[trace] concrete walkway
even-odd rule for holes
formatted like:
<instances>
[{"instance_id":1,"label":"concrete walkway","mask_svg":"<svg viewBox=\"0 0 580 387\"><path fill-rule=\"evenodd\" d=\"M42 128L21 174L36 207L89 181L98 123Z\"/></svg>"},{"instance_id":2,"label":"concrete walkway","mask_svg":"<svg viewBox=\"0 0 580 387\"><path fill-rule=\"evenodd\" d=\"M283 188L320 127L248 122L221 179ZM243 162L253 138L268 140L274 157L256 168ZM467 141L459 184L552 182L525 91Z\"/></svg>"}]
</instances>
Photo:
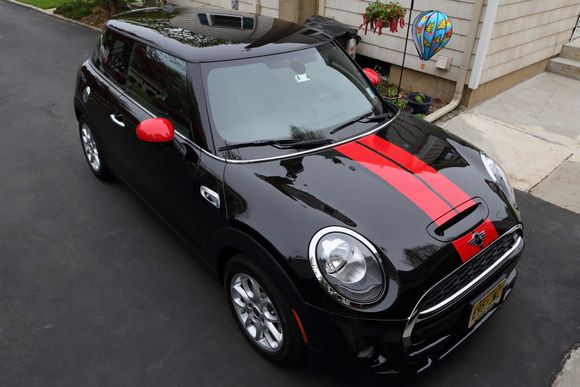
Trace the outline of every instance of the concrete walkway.
<instances>
[{"instance_id":1,"label":"concrete walkway","mask_svg":"<svg viewBox=\"0 0 580 387\"><path fill-rule=\"evenodd\" d=\"M580 348L576 348L570 352L567 356L565 361L561 372L557 376L553 384L553 387L577 387L580 383Z\"/></svg>"},{"instance_id":2,"label":"concrete walkway","mask_svg":"<svg viewBox=\"0 0 580 387\"><path fill-rule=\"evenodd\" d=\"M466 111L446 122L442 126L476 145L489 154L501 164L508 174L515 188L532 194L542 199L580 214L580 81L549 73L543 73L476 107Z\"/></svg>"}]
</instances>

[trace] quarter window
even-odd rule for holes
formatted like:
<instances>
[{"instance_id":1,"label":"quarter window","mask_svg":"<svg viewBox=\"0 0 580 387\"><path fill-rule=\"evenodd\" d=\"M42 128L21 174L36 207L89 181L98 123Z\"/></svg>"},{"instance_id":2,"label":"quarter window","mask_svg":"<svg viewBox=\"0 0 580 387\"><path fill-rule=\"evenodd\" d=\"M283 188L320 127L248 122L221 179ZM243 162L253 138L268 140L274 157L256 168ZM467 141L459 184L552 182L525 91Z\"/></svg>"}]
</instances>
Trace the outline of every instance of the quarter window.
<instances>
[{"instance_id":1,"label":"quarter window","mask_svg":"<svg viewBox=\"0 0 580 387\"><path fill-rule=\"evenodd\" d=\"M121 85L126 85L129 60L131 55L132 43L130 39L111 31L107 29L99 39L98 44L92 59L94 64L110 79Z\"/></svg>"},{"instance_id":2,"label":"quarter window","mask_svg":"<svg viewBox=\"0 0 580 387\"><path fill-rule=\"evenodd\" d=\"M190 131L193 117L198 117L198 113L192 115L195 106L191 100L187 81L186 62L164 52L142 44L136 43L133 52L129 67L126 88L127 93L154 114L171 120L176 130L186 136L191 138Z\"/></svg>"}]
</instances>

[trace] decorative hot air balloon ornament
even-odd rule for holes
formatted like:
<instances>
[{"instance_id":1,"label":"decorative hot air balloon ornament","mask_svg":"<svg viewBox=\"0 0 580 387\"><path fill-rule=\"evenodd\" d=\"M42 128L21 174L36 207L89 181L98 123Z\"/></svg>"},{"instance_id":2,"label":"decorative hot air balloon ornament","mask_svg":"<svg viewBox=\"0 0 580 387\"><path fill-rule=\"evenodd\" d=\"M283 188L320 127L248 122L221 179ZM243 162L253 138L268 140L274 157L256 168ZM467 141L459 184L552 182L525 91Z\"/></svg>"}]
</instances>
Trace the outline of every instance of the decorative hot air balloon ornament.
<instances>
[{"instance_id":1,"label":"decorative hot air balloon ornament","mask_svg":"<svg viewBox=\"0 0 580 387\"><path fill-rule=\"evenodd\" d=\"M420 13L414 20L412 24L413 40L419 56L423 61L427 61L443 48L449 41L453 33L453 26L448 16L440 11L431 10ZM422 63L420 67L422 71L426 63Z\"/></svg>"}]
</instances>

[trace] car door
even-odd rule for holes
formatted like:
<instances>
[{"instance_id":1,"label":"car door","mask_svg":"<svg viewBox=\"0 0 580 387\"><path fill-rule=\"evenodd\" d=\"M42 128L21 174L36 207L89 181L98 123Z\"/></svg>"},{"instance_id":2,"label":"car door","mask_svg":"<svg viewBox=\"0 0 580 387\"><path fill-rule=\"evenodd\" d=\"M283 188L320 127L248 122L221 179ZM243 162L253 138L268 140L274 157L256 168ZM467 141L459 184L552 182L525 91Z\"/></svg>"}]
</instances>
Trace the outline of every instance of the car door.
<instances>
[{"instance_id":1,"label":"car door","mask_svg":"<svg viewBox=\"0 0 580 387\"><path fill-rule=\"evenodd\" d=\"M133 44L132 40L107 28L98 40L97 46L91 59L92 65L85 74L88 83L83 92L86 97L85 104L88 114L87 118L94 133L108 165L118 174L123 174L119 158L120 141L123 135L120 131L116 122L119 111L119 102L123 88L126 83L128 66Z\"/></svg>"},{"instance_id":2,"label":"car door","mask_svg":"<svg viewBox=\"0 0 580 387\"><path fill-rule=\"evenodd\" d=\"M119 142L119 155L126 182L141 196L174 228L194 245L198 245L198 234L199 224L197 217L200 195L198 176L198 170L200 159L200 150L192 136L192 126L196 125L199 117L187 77L186 62L155 48L135 42L127 74L127 81L124 87L125 92L118 101L117 130L123 135ZM175 132L174 143L164 144L144 143L136 137L136 128L139 123L153 116L166 118L172 122Z\"/></svg>"}]
</instances>

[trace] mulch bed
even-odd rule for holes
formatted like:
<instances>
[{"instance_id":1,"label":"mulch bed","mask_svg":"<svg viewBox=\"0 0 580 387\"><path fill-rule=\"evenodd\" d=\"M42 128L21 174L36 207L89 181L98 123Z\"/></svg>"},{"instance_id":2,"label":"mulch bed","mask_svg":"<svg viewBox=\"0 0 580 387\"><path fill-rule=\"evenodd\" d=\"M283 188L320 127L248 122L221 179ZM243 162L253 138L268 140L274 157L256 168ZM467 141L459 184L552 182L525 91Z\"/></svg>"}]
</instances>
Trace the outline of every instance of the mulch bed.
<instances>
[{"instance_id":1,"label":"mulch bed","mask_svg":"<svg viewBox=\"0 0 580 387\"><path fill-rule=\"evenodd\" d=\"M103 29L105 23L110 16L108 13L99 7L95 7L93 10L93 13L80 19L81 22L85 23L98 28Z\"/></svg>"}]
</instances>

